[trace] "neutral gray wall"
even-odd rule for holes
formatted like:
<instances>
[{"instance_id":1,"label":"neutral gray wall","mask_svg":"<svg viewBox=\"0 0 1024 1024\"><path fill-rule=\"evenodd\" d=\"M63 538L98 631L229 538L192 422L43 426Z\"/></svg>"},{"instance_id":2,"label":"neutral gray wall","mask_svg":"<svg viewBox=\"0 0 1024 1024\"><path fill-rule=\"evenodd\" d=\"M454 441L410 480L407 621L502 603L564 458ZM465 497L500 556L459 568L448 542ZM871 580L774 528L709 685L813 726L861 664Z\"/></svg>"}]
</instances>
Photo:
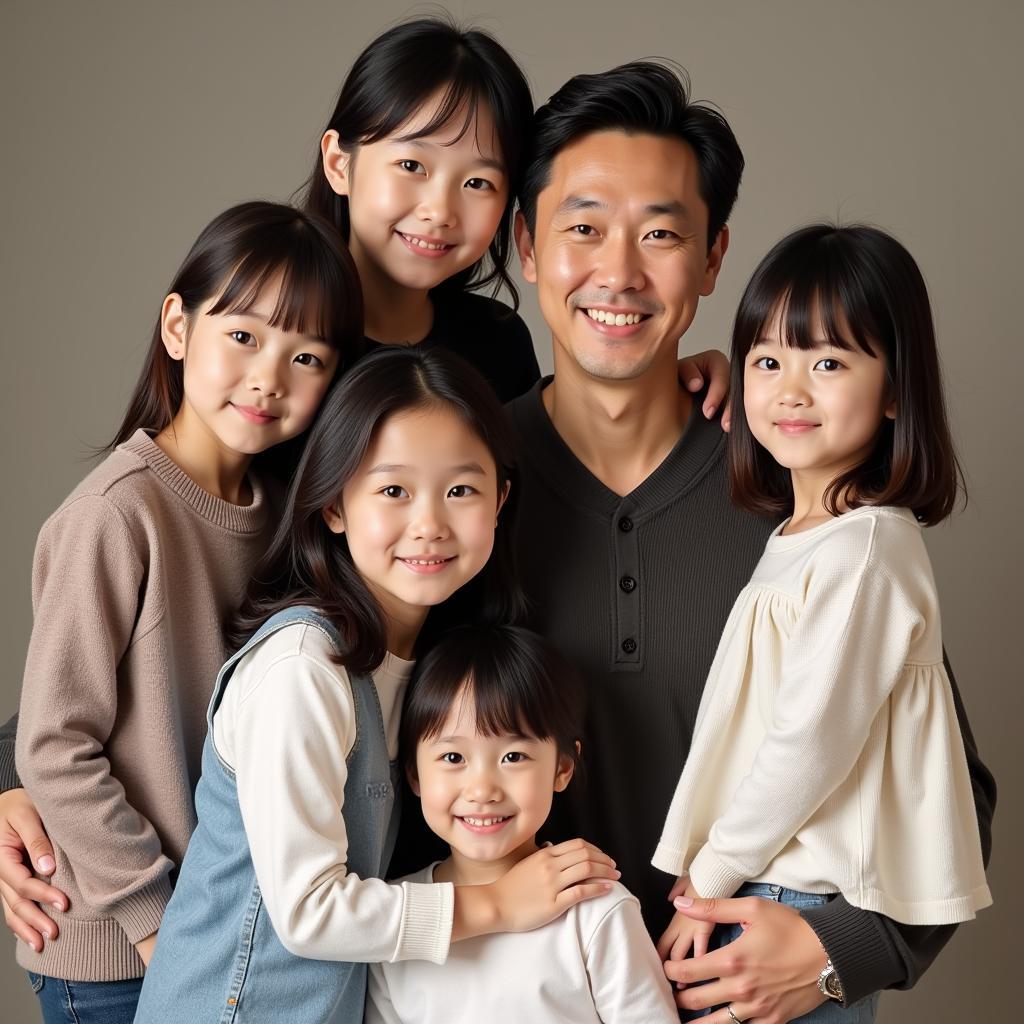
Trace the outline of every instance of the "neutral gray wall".
<instances>
[{"instance_id":1,"label":"neutral gray wall","mask_svg":"<svg viewBox=\"0 0 1024 1024\"><path fill-rule=\"evenodd\" d=\"M522 63L540 100L570 76L653 54L676 58L690 70L697 96L717 101L738 133L749 163L732 228L732 244L716 295L703 302L684 348L725 347L739 292L757 260L783 232L814 217L863 218L887 227L904 240L923 267L934 300L951 407L972 496L965 513L927 534L943 599L946 639L982 751L1002 785L990 879L997 903L960 932L915 992L884 997L882 1020L1011 1020L1017 1009L1008 946L1017 939L1011 876L1024 824L1017 787L1022 674L1010 639L1019 625L1021 462L1017 399L1024 374L1019 323L1024 147L1020 138L1022 6L1014 2L847 2L699 3L646 0L480 0L449 7L497 34ZM15 708L30 621L29 570L37 527L88 468L86 449L107 439L119 421L165 287L197 231L215 212L244 197L285 197L303 181L343 74L360 48L385 25L424 8L386 0L357 6L324 0L92 3L0 2L0 59L3 331L0 415L3 611L0 715ZM6 954L0 963L0 1017L5 1022L36 1020L27 984ZM529 294L525 308L543 364L550 365L550 341Z\"/></svg>"}]
</instances>

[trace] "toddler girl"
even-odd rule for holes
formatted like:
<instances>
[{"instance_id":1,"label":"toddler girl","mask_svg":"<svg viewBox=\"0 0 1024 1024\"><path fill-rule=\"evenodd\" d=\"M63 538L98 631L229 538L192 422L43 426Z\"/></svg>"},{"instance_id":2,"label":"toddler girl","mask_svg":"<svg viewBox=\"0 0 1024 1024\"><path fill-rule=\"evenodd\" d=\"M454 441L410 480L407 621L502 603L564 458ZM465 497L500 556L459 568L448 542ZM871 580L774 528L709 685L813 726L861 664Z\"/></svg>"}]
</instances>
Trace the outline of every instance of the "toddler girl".
<instances>
[{"instance_id":1,"label":"toddler girl","mask_svg":"<svg viewBox=\"0 0 1024 1024\"><path fill-rule=\"evenodd\" d=\"M537 850L536 834L548 817L554 794L567 788L579 762L584 700L580 678L539 636L512 626L456 628L428 654L408 700L402 724L402 746L407 772L429 828L451 846L448 858L408 877L402 884L452 882L458 887L494 883ZM674 1024L678 1018L660 962L644 926L637 900L617 882L606 895L577 905L559 919L528 933L492 935L454 946L445 965L411 960L371 965L367 1022L388 1024L414 1020L423 1024L509 1024L532 1021Z\"/></svg>"}]
</instances>

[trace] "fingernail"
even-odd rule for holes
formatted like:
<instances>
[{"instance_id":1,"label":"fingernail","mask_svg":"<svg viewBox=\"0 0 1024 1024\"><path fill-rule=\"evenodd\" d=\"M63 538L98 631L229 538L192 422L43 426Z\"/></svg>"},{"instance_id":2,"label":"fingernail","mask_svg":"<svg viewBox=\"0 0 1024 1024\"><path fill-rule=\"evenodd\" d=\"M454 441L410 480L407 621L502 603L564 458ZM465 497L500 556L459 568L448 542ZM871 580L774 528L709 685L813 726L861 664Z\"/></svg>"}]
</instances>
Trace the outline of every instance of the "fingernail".
<instances>
[{"instance_id":1,"label":"fingernail","mask_svg":"<svg viewBox=\"0 0 1024 1024\"><path fill-rule=\"evenodd\" d=\"M678 909L682 909L691 907L694 901L692 898L684 896L679 896L674 901L674 906Z\"/></svg>"},{"instance_id":2,"label":"fingernail","mask_svg":"<svg viewBox=\"0 0 1024 1024\"><path fill-rule=\"evenodd\" d=\"M45 933L48 939L53 940L56 938L56 932L48 929Z\"/></svg>"},{"instance_id":3,"label":"fingernail","mask_svg":"<svg viewBox=\"0 0 1024 1024\"><path fill-rule=\"evenodd\" d=\"M706 418L711 418L714 414L716 410L716 406L710 403L706 403L703 408L703 413Z\"/></svg>"},{"instance_id":4,"label":"fingernail","mask_svg":"<svg viewBox=\"0 0 1024 1024\"><path fill-rule=\"evenodd\" d=\"M53 872L56 866L53 858L49 855L41 857L38 863L38 869L40 872L48 874Z\"/></svg>"},{"instance_id":5,"label":"fingernail","mask_svg":"<svg viewBox=\"0 0 1024 1024\"><path fill-rule=\"evenodd\" d=\"M60 912L64 912L64 907L62 903L58 901L54 901L51 905L52 905L54 909Z\"/></svg>"},{"instance_id":6,"label":"fingernail","mask_svg":"<svg viewBox=\"0 0 1024 1024\"><path fill-rule=\"evenodd\" d=\"M688 388L691 390L698 390L702 384L702 380L699 378L691 378L687 383Z\"/></svg>"}]
</instances>

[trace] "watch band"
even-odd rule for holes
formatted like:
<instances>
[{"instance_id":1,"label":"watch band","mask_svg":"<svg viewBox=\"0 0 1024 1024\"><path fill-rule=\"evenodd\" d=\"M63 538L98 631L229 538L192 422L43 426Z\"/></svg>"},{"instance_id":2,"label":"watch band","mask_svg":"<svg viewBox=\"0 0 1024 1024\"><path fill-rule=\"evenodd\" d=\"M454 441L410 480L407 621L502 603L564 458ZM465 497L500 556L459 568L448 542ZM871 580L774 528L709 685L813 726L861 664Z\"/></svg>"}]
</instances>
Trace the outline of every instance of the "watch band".
<instances>
[{"instance_id":1,"label":"watch band","mask_svg":"<svg viewBox=\"0 0 1024 1024\"><path fill-rule=\"evenodd\" d=\"M821 971L817 980L819 990L826 998L843 1003L845 997L840 980L831 959L827 958L824 967Z\"/></svg>"}]
</instances>

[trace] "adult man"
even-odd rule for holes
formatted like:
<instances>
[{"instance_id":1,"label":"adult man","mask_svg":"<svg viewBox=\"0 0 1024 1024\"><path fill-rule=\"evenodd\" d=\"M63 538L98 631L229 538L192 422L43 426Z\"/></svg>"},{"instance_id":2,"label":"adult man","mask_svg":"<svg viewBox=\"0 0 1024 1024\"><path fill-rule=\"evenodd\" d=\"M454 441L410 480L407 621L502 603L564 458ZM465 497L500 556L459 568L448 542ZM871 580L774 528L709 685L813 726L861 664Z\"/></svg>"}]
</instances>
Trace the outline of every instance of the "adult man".
<instances>
[{"instance_id":1,"label":"adult man","mask_svg":"<svg viewBox=\"0 0 1024 1024\"><path fill-rule=\"evenodd\" d=\"M535 152L522 192L517 237L525 277L535 283L554 344L554 376L508 407L523 444L519 555L537 626L583 669L590 688L586 787L555 827L556 834L585 834L614 857L643 906L649 928L657 937L670 915L669 879L648 865L687 750L705 679L732 601L749 576L773 524L739 512L728 503L723 434L699 415L676 375L676 343L691 323L700 297L711 294L730 241L726 224L738 189L744 159L723 117L688 101L685 84L667 67L640 63L570 80L537 114ZM776 904L721 900L713 918L751 923L733 951L669 967L674 981L721 980L680 993L680 1004L692 1009L731 1003L711 1020L790 1020L822 1002L818 973L835 965L830 982L850 1002L885 986L913 984L953 929L911 928L851 906L841 897L803 916ZM986 850L994 790L962 718Z\"/></svg>"}]
</instances>

